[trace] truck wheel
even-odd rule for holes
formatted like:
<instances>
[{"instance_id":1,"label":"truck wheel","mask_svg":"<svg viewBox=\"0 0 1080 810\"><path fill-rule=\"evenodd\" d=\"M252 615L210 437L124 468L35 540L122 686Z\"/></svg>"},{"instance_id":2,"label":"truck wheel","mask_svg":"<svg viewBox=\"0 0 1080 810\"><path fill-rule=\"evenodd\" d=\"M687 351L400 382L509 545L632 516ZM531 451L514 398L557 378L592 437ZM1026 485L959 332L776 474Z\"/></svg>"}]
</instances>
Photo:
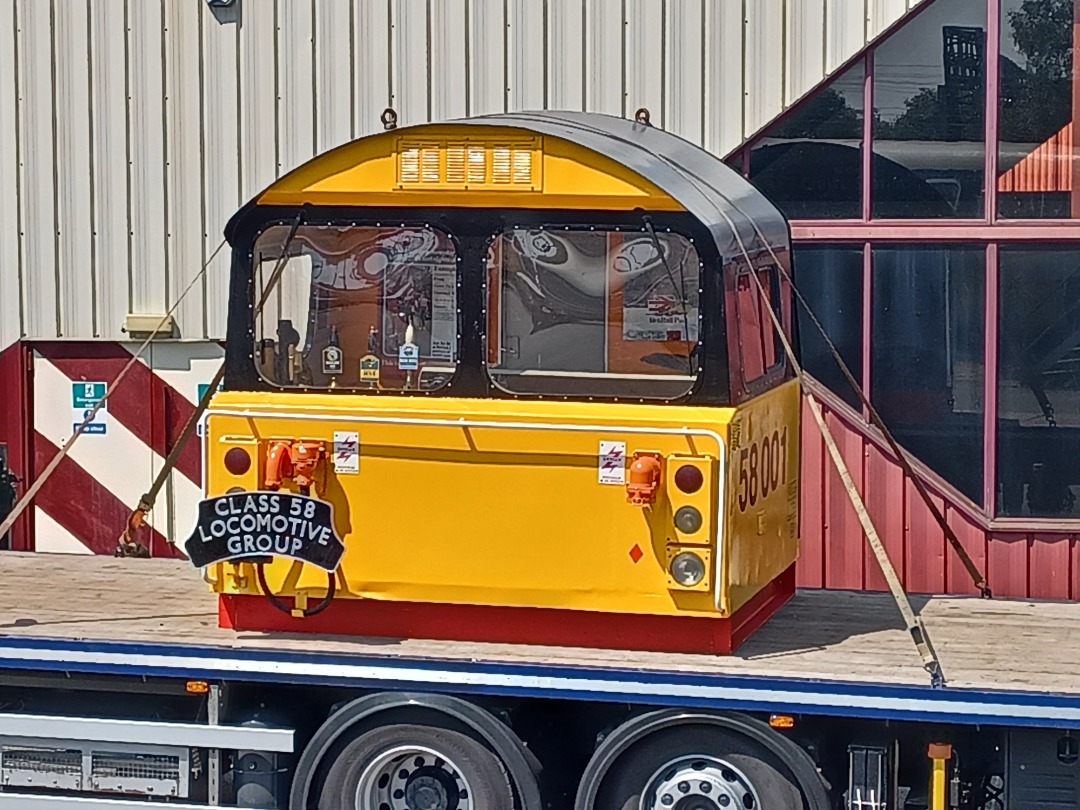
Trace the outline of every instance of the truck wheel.
<instances>
[{"instance_id":1,"label":"truck wheel","mask_svg":"<svg viewBox=\"0 0 1080 810\"><path fill-rule=\"evenodd\" d=\"M318 810L481 810L513 807L513 794L506 771L498 757L480 743L464 734L441 728L416 725L389 725L368 731L346 745L328 771L320 793Z\"/></svg>"},{"instance_id":2,"label":"truck wheel","mask_svg":"<svg viewBox=\"0 0 1080 810\"><path fill-rule=\"evenodd\" d=\"M772 810L778 808L796 810L805 806L804 799L792 776L774 754L745 737L725 730L700 726L684 727L657 731L636 744L614 762L600 789L594 810Z\"/></svg>"}]
</instances>

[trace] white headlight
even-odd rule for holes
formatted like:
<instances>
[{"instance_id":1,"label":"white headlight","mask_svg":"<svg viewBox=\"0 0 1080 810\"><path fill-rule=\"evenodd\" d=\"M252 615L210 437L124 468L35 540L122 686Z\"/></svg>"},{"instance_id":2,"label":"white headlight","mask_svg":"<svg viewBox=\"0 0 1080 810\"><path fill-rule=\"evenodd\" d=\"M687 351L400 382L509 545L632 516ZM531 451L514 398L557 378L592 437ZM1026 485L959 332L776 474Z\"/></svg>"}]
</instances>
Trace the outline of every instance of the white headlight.
<instances>
[{"instance_id":1,"label":"white headlight","mask_svg":"<svg viewBox=\"0 0 1080 810\"><path fill-rule=\"evenodd\" d=\"M691 552L683 552L673 558L670 567L670 574L677 583L685 587L692 587L701 582L705 574L705 565L701 557Z\"/></svg>"},{"instance_id":2,"label":"white headlight","mask_svg":"<svg viewBox=\"0 0 1080 810\"><path fill-rule=\"evenodd\" d=\"M692 534L698 531L702 525L702 516L699 510L692 506L688 505L679 508L676 512L674 518L675 524L680 531L686 534Z\"/></svg>"}]
</instances>

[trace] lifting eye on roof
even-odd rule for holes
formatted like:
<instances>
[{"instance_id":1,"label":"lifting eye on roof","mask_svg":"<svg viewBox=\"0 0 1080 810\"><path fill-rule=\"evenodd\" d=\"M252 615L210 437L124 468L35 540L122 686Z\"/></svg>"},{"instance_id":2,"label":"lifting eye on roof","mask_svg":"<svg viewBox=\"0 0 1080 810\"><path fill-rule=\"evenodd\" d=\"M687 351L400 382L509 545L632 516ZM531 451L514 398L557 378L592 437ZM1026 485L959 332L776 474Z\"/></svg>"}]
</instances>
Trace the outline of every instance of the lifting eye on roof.
<instances>
[{"instance_id":1,"label":"lifting eye on roof","mask_svg":"<svg viewBox=\"0 0 1080 810\"><path fill-rule=\"evenodd\" d=\"M648 126L651 126L650 113L648 109L644 107L642 107L635 112L634 119L636 123Z\"/></svg>"},{"instance_id":2,"label":"lifting eye on roof","mask_svg":"<svg viewBox=\"0 0 1080 810\"><path fill-rule=\"evenodd\" d=\"M396 111L392 108L387 107L381 114L380 119L384 127L384 130L392 130L397 128L398 119Z\"/></svg>"}]
</instances>

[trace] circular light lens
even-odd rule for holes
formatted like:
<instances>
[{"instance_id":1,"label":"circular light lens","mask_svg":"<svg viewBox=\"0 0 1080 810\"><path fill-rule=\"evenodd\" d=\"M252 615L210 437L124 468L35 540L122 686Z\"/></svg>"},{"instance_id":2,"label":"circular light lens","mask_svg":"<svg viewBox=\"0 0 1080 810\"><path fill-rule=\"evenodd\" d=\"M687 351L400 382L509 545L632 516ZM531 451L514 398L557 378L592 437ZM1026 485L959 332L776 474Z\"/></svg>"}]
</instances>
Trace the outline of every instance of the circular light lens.
<instances>
[{"instance_id":1,"label":"circular light lens","mask_svg":"<svg viewBox=\"0 0 1080 810\"><path fill-rule=\"evenodd\" d=\"M229 495L237 494L247 492L244 488L236 486L238 487L233 487L227 490L226 494Z\"/></svg>"},{"instance_id":2,"label":"circular light lens","mask_svg":"<svg viewBox=\"0 0 1080 810\"><path fill-rule=\"evenodd\" d=\"M679 490L688 494L692 494L698 491L703 484L703 474L698 467L690 465L683 465L675 472L674 481Z\"/></svg>"},{"instance_id":3,"label":"circular light lens","mask_svg":"<svg viewBox=\"0 0 1080 810\"><path fill-rule=\"evenodd\" d=\"M671 563L670 572L673 579L680 585L686 587L692 587L701 582L705 574L705 566L703 560L698 555L691 552L684 552L675 556Z\"/></svg>"},{"instance_id":4,"label":"circular light lens","mask_svg":"<svg viewBox=\"0 0 1080 810\"><path fill-rule=\"evenodd\" d=\"M251 468L251 458L248 452L244 448L234 447L228 451L225 455L224 461L226 469L232 474L237 476L245 474Z\"/></svg>"},{"instance_id":5,"label":"circular light lens","mask_svg":"<svg viewBox=\"0 0 1080 810\"><path fill-rule=\"evenodd\" d=\"M674 518L675 526L682 532L686 534L692 534L698 531L702 525L702 515L694 506L682 506L676 512Z\"/></svg>"}]
</instances>

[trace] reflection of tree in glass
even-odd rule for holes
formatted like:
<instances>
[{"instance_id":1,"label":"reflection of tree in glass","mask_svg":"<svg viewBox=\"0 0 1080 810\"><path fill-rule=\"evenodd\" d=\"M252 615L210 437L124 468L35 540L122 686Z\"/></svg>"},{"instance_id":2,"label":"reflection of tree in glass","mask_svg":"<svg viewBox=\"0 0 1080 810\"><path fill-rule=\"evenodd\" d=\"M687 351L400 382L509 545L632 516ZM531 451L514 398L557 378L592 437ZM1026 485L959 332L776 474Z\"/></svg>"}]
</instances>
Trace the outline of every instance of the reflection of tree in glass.
<instances>
[{"instance_id":1,"label":"reflection of tree in glass","mask_svg":"<svg viewBox=\"0 0 1080 810\"><path fill-rule=\"evenodd\" d=\"M979 142L983 140L986 33L980 26L944 25L940 31L942 46L942 82L933 87L911 87L911 93L904 101L904 111L892 120L887 120L875 109L875 135L888 140L963 141ZM905 74L906 66L887 59L877 67L876 82L910 86L913 80Z\"/></svg>"},{"instance_id":2,"label":"reflection of tree in glass","mask_svg":"<svg viewBox=\"0 0 1080 810\"><path fill-rule=\"evenodd\" d=\"M1023 0L1019 7L1005 12L1015 49L1025 57L1026 65L1023 70L1006 58L1002 58L1002 76L1000 133L1003 141L1039 143L1063 127L1071 119L1071 100L1073 13L1074 0Z\"/></svg>"},{"instance_id":3,"label":"reflection of tree in glass","mask_svg":"<svg viewBox=\"0 0 1080 810\"><path fill-rule=\"evenodd\" d=\"M767 135L771 138L793 138L848 139L861 137L861 114L849 105L844 95L832 88L826 88L800 106L787 118L774 127Z\"/></svg>"}]
</instances>

